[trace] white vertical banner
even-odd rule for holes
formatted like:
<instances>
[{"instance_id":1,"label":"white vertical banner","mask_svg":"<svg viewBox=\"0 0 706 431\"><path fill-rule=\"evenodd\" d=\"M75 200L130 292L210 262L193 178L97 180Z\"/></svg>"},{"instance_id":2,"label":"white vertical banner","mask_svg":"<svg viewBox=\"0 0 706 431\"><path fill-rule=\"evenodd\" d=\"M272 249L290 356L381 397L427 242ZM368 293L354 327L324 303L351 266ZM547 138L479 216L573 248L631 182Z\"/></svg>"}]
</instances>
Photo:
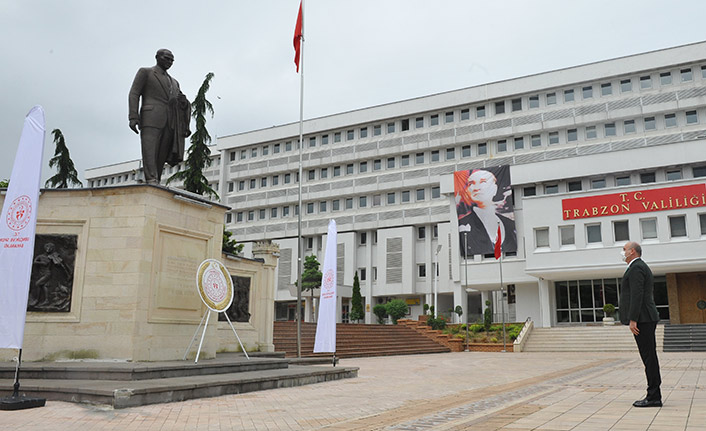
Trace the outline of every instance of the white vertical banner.
<instances>
[{"instance_id":1,"label":"white vertical banner","mask_svg":"<svg viewBox=\"0 0 706 431\"><path fill-rule=\"evenodd\" d=\"M0 223L0 348L22 348L31 271L32 267L42 162L45 134L45 124L44 111L41 106L34 106L27 115L15 159L8 189L4 200Z\"/></svg>"},{"instance_id":2,"label":"white vertical banner","mask_svg":"<svg viewBox=\"0 0 706 431\"><path fill-rule=\"evenodd\" d=\"M329 221L326 248L323 266L321 291L319 303L319 310L314 349L313 353L324 352L336 352L336 319L337 297L337 276L336 272L337 260L337 229L335 221L333 219Z\"/></svg>"}]
</instances>

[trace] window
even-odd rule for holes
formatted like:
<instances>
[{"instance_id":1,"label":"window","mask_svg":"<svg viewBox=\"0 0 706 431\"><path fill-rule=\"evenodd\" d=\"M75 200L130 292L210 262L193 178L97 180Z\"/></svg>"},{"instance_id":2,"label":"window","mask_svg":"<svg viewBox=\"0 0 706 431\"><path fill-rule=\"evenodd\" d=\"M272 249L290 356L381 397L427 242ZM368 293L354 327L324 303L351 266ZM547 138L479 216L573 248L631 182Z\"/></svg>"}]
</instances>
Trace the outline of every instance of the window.
<instances>
[{"instance_id":1,"label":"window","mask_svg":"<svg viewBox=\"0 0 706 431\"><path fill-rule=\"evenodd\" d=\"M570 192L577 191L581 191L582 189L582 183L580 180L577 180L573 181L569 181L568 184L568 191Z\"/></svg>"},{"instance_id":2,"label":"window","mask_svg":"<svg viewBox=\"0 0 706 431\"><path fill-rule=\"evenodd\" d=\"M601 230L601 224L590 224L586 225L587 243L591 244L594 243L602 243Z\"/></svg>"},{"instance_id":3,"label":"window","mask_svg":"<svg viewBox=\"0 0 706 431\"><path fill-rule=\"evenodd\" d=\"M387 193L387 204L395 204L395 193Z\"/></svg>"},{"instance_id":4,"label":"window","mask_svg":"<svg viewBox=\"0 0 706 431\"><path fill-rule=\"evenodd\" d=\"M431 152L431 162L438 162L440 159L440 155L439 150L434 150L432 151Z\"/></svg>"},{"instance_id":5,"label":"window","mask_svg":"<svg viewBox=\"0 0 706 431\"><path fill-rule=\"evenodd\" d=\"M363 173L367 172L367 162L363 161L365 162L360 162L359 167L359 173Z\"/></svg>"},{"instance_id":6,"label":"window","mask_svg":"<svg viewBox=\"0 0 706 431\"><path fill-rule=\"evenodd\" d=\"M624 134L628 134L635 133L636 130L635 125L635 121L633 120L625 120L624 123Z\"/></svg>"},{"instance_id":7,"label":"window","mask_svg":"<svg viewBox=\"0 0 706 431\"><path fill-rule=\"evenodd\" d=\"M556 194L559 192L558 188L558 184L552 184L550 185L545 185L545 194Z\"/></svg>"},{"instance_id":8,"label":"window","mask_svg":"<svg viewBox=\"0 0 706 431\"><path fill-rule=\"evenodd\" d=\"M310 137L309 140L309 147L315 147L316 145L316 137Z\"/></svg>"},{"instance_id":9,"label":"window","mask_svg":"<svg viewBox=\"0 0 706 431\"><path fill-rule=\"evenodd\" d=\"M251 210L249 211L248 212L248 221L253 221L254 219L254 212L255 211Z\"/></svg>"},{"instance_id":10,"label":"window","mask_svg":"<svg viewBox=\"0 0 706 431\"><path fill-rule=\"evenodd\" d=\"M226 216L226 223L232 223L232 213L227 213Z\"/></svg>"},{"instance_id":11,"label":"window","mask_svg":"<svg viewBox=\"0 0 706 431\"><path fill-rule=\"evenodd\" d=\"M255 189L256 187L256 181L255 179L251 179L250 181L249 188L251 189Z\"/></svg>"},{"instance_id":12,"label":"window","mask_svg":"<svg viewBox=\"0 0 706 431\"><path fill-rule=\"evenodd\" d=\"M291 174L287 173L284 176L284 182L285 184L289 184L291 181Z\"/></svg>"},{"instance_id":13,"label":"window","mask_svg":"<svg viewBox=\"0 0 706 431\"><path fill-rule=\"evenodd\" d=\"M690 68L686 69L682 69L680 72L681 76L681 81L683 82L692 81L693 78L692 69Z\"/></svg>"},{"instance_id":14,"label":"window","mask_svg":"<svg viewBox=\"0 0 706 431\"><path fill-rule=\"evenodd\" d=\"M346 167L346 175L352 175L354 172L354 165L352 164L347 164Z\"/></svg>"},{"instance_id":15,"label":"window","mask_svg":"<svg viewBox=\"0 0 706 431\"><path fill-rule=\"evenodd\" d=\"M521 111L522 109L522 99L520 98L515 98L517 99L512 99L511 102L512 112Z\"/></svg>"},{"instance_id":16,"label":"window","mask_svg":"<svg viewBox=\"0 0 706 431\"><path fill-rule=\"evenodd\" d=\"M487 153L487 144L485 143L479 143L477 148L478 152L477 151L478 155L486 155Z\"/></svg>"},{"instance_id":17,"label":"window","mask_svg":"<svg viewBox=\"0 0 706 431\"><path fill-rule=\"evenodd\" d=\"M454 122L454 112L446 112L445 115L445 123L450 123Z\"/></svg>"},{"instance_id":18,"label":"window","mask_svg":"<svg viewBox=\"0 0 706 431\"><path fill-rule=\"evenodd\" d=\"M418 277L421 278L425 278L426 276L426 268L425 264L418 264Z\"/></svg>"},{"instance_id":19,"label":"window","mask_svg":"<svg viewBox=\"0 0 706 431\"><path fill-rule=\"evenodd\" d=\"M322 135L321 140L321 144L324 145L328 145L329 141L329 136L327 135Z\"/></svg>"},{"instance_id":20,"label":"window","mask_svg":"<svg viewBox=\"0 0 706 431\"><path fill-rule=\"evenodd\" d=\"M615 136L616 134L616 130L615 123L606 123L604 127L605 127L605 136Z\"/></svg>"},{"instance_id":21,"label":"window","mask_svg":"<svg viewBox=\"0 0 706 431\"><path fill-rule=\"evenodd\" d=\"M546 96L546 104L549 105L553 105L557 103L556 94L557 93L548 93Z\"/></svg>"},{"instance_id":22,"label":"window","mask_svg":"<svg viewBox=\"0 0 706 431\"><path fill-rule=\"evenodd\" d=\"M315 171L313 170L309 170L308 173L308 180L314 180L315 178Z\"/></svg>"},{"instance_id":23,"label":"window","mask_svg":"<svg viewBox=\"0 0 706 431\"><path fill-rule=\"evenodd\" d=\"M360 274L360 281L365 281L367 277L366 268L359 268L358 271Z\"/></svg>"},{"instance_id":24,"label":"window","mask_svg":"<svg viewBox=\"0 0 706 431\"><path fill-rule=\"evenodd\" d=\"M425 239L426 235L425 227L423 226L421 226L417 228L417 239Z\"/></svg>"},{"instance_id":25,"label":"window","mask_svg":"<svg viewBox=\"0 0 706 431\"><path fill-rule=\"evenodd\" d=\"M333 176L336 177L337 177L341 175L341 166L335 166L333 169Z\"/></svg>"},{"instance_id":26,"label":"window","mask_svg":"<svg viewBox=\"0 0 706 431\"><path fill-rule=\"evenodd\" d=\"M438 238L438 225L434 224L436 225L433 225L433 238Z\"/></svg>"},{"instance_id":27,"label":"window","mask_svg":"<svg viewBox=\"0 0 706 431\"><path fill-rule=\"evenodd\" d=\"M558 144L559 142L559 137L558 132L550 132L549 135L549 144L551 145Z\"/></svg>"},{"instance_id":28,"label":"window","mask_svg":"<svg viewBox=\"0 0 706 431\"><path fill-rule=\"evenodd\" d=\"M435 114L430 116L430 124L431 126L435 126L439 124L439 118L438 114Z\"/></svg>"},{"instance_id":29,"label":"window","mask_svg":"<svg viewBox=\"0 0 706 431\"><path fill-rule=\"evenodd\" d=\"M657 218L650 218L648 219L641 219L640 221L641 231L641 235L643 240L650 239L657 239Z\"/></svg>"},{"instance_id":30,"label":"window","mask_svg":"<svg viewBox=\"0 0 706 431\"><path fill-rule=\"evenodd\" d=\"M698 167L693 167L693 174L694 178L702 177L706 176L706 166L700 166Z\"/></svg>"},{"instance_id":31,"label":"window","mask_svg":"<svg viewBox=\"0 0 706 431\"><path fill-rule=\"evenodd\" d=\"M416 153L416 159L415 163L418 165L420 164L424 164L424 153Z\"/></svg>"},{"instance_id":32,"label":"window","mask_svg":"<svg viewBox=\"0 0 706 431\"><path fill-rule=\"evenodd\" d=\"M613 222L614 239L616 241L614 242L629 241L629 228L628 221L627 220L623 221L617 221Z\"/></svg>"},{"instance_id":33,"label":"window","mask_svg":"<svg viewBox=\"0 0 706 431\"><path fill-rule=\"evenodd\" d=\"M354 139L354 130L348 130L346 133L346 140L348 140L349 141Z\"/></svg>"},{"instance_id":34,"label":"window","mask_svg":"<svg viewBox=\"0 0 706 431\"><path fill-rule=\"evenodd\" d=\"M341 132L335 132L334 135L334 143L336 143L341 142L342 136Z\"/></svg>"},{"instance_id":35,"label":"window","mask_svg":"<svg viewBox=\"0 0 706 431\"><path fill-rule=\"evenodd\" d=\"M391 157L387 159L387 168L390 169L395 167L395 158L393 157Z\"/></svg>"},{"instance_id":36,"label":"window","mask_svg":"<svg viewBox=\"0 0 706 431\"><path fill-rule=\"evenodd\" d=\"M238 222L242 222L243 220L243 212L238 212L236 215L236 221Z\"/></svg>"},{"instance_id":37,"label":"window","mask_svg":"<svg viewBox=\"0 0 706 431\"><path fill-rule=\"evenodd\" d=\"M574 225L570 225L568 226L560 226L559 229L561 245L563 246L570 245L574 245L575 243Z\"/></svg>"},{"instance_id":38,"label":"window","mask_svg":"<svg viewBox=\"0 0 706 431\"><path fill-rule=\"evenodd\" d=\"M273 207L272 209L271 207L271 213L270 218L277 218L278 209L277 207Z\"/></svg>"},{"instance_id":39,"label":"window","mask_svg":"<svg viewBox=\"0 0 706 431\"><path fill-rule=\"evenodd\" d=\"M327 202L325 201L321 201L319 207L319 212L323 212L322 213L327 211Z\"/></svg>"},{"instance_id":40,"label":"window","mask_svg":"<svg viewBox=\"0 0 706 431\"><path fill-rule=\"evenodd\" d=\"M410 156L408 155L404 155L402 156L401 157L401 166L409 166L410 162Z\"/></svg>"},{"instance_id":41,"label":"window","mask_svg":"<svg viewBox=\"0 0 706 431\"><path fill-rule=\"evenodd\" d=\"M259 218L260 220L264 220L266 216L266 210L264 209L260 209L259 212Z\"/></svg>"},{"instance_id":42,"label":"window","mask_svg":"<svg viewBox=\"0 0 706 431\"><path fill-rule=\"evenodd\" d=\"M541 135L532 135L531 138L531 146L533 147L537 147L541 146Z\"/></svg>"},{"instance_id":43,"label":"window","mask_svg":"<svg viewBox=\"0 0 706 431\"><path fill-rule=\"evenodd\" d=\"M667 171L666 176L667 180L669 181L673 181L682 179L682 175L681 170L670 170L672 171Z\"/></svg>"},{"instance_id":44,"label":"window","mask_svg":"<svg viewBox=\"0 0 706 431\"><path fill-rule=\"evenodd\" d=\"M706 78L706 66L701 66L702 76L702 78Z\"/></svg>"},{"instance_id":45,"label":"window","mask_svg":"<svg viewBox=\"0 0 706 431\"><path fill-rule=\"evenodd\" d=\"M607 96L612 94L612 84L610 83L605 83L601 84L601 95L603 96Z\"/></svg>"},{"instance_id":46,"label":"window","mask_svg":"<svg viewBox=\"0 0 706 431\"><path fill-rule=\"evenodd\" d=\"M306 238L306 249L313 249L313 237L308 237L310 238Z\"/></svg>"},{"instance_id":47,"label":"window","mask_svg":"<svg viewBox=\"0 0 706 431\"><path fill-rule=\"evenodd\" d=\"M401 120L401 131L408 131L409 129L409 119L405 119Z\"/></svg>"},{"instance_id":48,"label":"window","mask_svg":"<svg viewBox=\"0 0 706 431\"><path fill-rule=\"evenodd\" d=\"M377 194L379 195L373 195L373 206L380 206L381 204L381 195Z\"/></svg>"},{"instance_id":49,"label":"window","mask_svg":"<svg viewBox=\"0 0 706 431\"><path fill-rule=\"evenodd\" d=\"M631 184L631 180L630 176L618 176L620 177L616 177L616 186L624 186L629 185Z\"/></svg>"},{"instance_id":50,"label":"window","mask_svg":"<svg viewBox=\"0 0 706 431\"><path fill-rule=\"evenodd\" d=\"M586 86L582 88L582 95L583 99L589 99L593 97L593 90L592 86Z\"/></svg>"},{"instance_id":51,"label":"window","mask_svg":"<svg viewBox=\"0 0 706 431\"><path fill-rule=\"evenodd\" d=\"M257 155L257 148L252 148L251 151L251 157L256 157Z\"/></svg>"},{"instance_id":52,"label":"window","mask_svg":"<svg viewBox=\"0 0 706 431\"><path fill-rule=\"evenodd\" d=\"M373 162L373 167L374 171L377 171L382 169L382 163L381 159L375 159Z\"/></svg>"},{"instance_id":53,"label":"window","mask_svg":"<svg viewBox=\"0 0 706 431\"><path fill-rule=\"evenodd\" d=\"M507 141L505 140L500 140L497 142L496 149L497 147L497 152L503 152L507 151Z\"/></svg>"},{"instance_id":54,"label":"window","mask_svg":"<svg viewBox=\"0 0 706 431\"><path fill-rule=\"evenodd\" d=\"M367 198L366 196L362 196L360 197L359 198L359 208L363 208L367 206Z\"/></svg>"},{"instance_id":55,"label":"window","mask_svg":"<svg viewBox=\"0 0 706 431\"><path fill-rule=\"evenodd\" d=\"M267 177L262 177L261 180L261 187L266 187L267 185Z\"/></svg>"},{"instance_id":56,"label":"window","mask_svg":"<svg viewBox=\"0 0 706 431\"><path fill-rule=\"evenodd\" d=\"M340 209L340 200L338 199L336 199L332 201L332 211L339 211Z\"/></svg>"},{"instance_id":57,"label":"window","mask_svg":"<svg viewBox=\"0 0 706 431\"><path fill-rule=\"evenodd\" d=\"M549 228L539 228L535 230L535 247L538 248L545 247L549 247Z\"/></svg>"},{"instance_id":58,"label":"window","mask_svg":"<svg viewBox=\"0 0 706 431\"><path fill-rule=\"evenodd\" d=\"M533 96L530 96L529 99L529 107L530 109L539 107L539 96L537 95Z\"/></svg>"},{"instance_id":59,"label":"window","mask_svg":"<svg viewBox=\"0 0 706 431\"><path fill-rule=\"evenodd\" d=\"M307 203L306 206L307 210L307 214L311 214L314 213L314 203Z\"/></svg>"},{"instance_id":60,"label":"window","mask_svg":"<svg viewBox=\"0 0 706 431\"><path fill-rule=\"evenodd\" d=\"M655 117L646 117L644 120L644 126L645 130L653 130L656 128L656 124Z\"/></svg>"},{"instance_id":61,"label":"window","mask_svg":"<svg viewBox=\"0 0 706 431\"><path fill-rule=\"evenodd\" d=\"M495 108L495 113L496 115L505 113L505 101L499 101L501 102L497 102L494 104Z\"/></svg>"},{"instance_id":62,"label":"window","mask_svg":"<svg viewBox=\"0 0 706 431\"><path fill-rule=\"evenodd\" d=\"M651 76L644 76L642 77L640 77L640 88L643 89L648 89L652 88Z\"/></svg>"},{"instance_id":63,"label":"window","mask_svg":"<svg viewBox=\"0 0 706 431\"><path fill-rule=\"evenodd\" d=\"M665 127L670 128L668 127L673 127L677 126L677 123L676 114L665 114Z\"/></svg>"},{"instance_id":64,"label":"window","mask_svg":"<svg viewBox=\"0 0 706 431\"><path fill-rule=\"evenodd\" d=\"M699 214L700 232L702 236L706 235L706 214Z\"/></svg>"},{"instance_id":65,"label":"window","mask_svg":"<svg viewBox=\"0 0 706 431\"><path fill-rule=\"evenodd\" d=\"M446 151L446 156L445 160L451 160L455 159L455 149L453 148L447 148Z\"/></svg>"},{"instance_id":66,"label":"window","mask_svg":"<svg viewBox=\"0 0 706 431\"><path fill-rule=\"evenodd\" d=\"M234 183L232 182L228 182L228 192L233 192L234 190Z\"/></svg>"},{"instance_id":67,"label":"window","mask_svg":"<svg viewBox=\"0 0 706 431\"><path fill-rule=\"evenodd\" d=\"M230 161L232 162L236 160L236 152L234 151L232 151L228 154L230 154Z\"/></svg>"},{"instance_id":68,"label":"window","mask_svg":"<svg viewBox=\"0 0 706 431\"><path fill-rule=\"evenodd\" d=\"M272 184L273 186L278 185L279 181L279 177L278 175L274 175L272 178Z\"/></svg>"},{"instance_id":69,"label":"window","mask_svg":"<svg viewBox=\"0 0 706 431\"><path fill-rule=\"evenodd\" d=\"M586 138L587 140L594 139L597 137L596 127L594 126L587 126L585 130Z\"/></svg>"},{"instance_id":70,"label":"window","mask_svg":"<svg viewBox=\"0 0 706 431\"><path fill-rule=\"evenodd\" d=\"M689 124L693 124L698 123L697 111L687 111L686 114L686 123Z\"/></svg>"},{"instance_id":71,"label":"window","mask_svg":"<svg viewBox=\"0 0 706 431\"><path fill-rule=\"evenodd\" d=\"M425 190L423 189L417 189L416 192L416 201L424 201L425 199Z\"/></svg>"},{"instance_id":72,"label":"window","mask_svg":"<svg viewBox=\"0 0 706 431\"><path fill-rule=\"evenodd\" d=\"M395 131L395 124L394 122L390 122L388 123L387 124L387 133L394 133Z\"/></svg>"},{"instance_id":73,"label":"window","mask_svg":"<svg viewBox=\"0 0 706 431\"><path fill-rule=\"evenodd\" d=\"M605 178L598 178L600 179L595 179L591 180L591 187L592 189L596 189L605 188L606 186L606 182Z\"/></svg>"},{"instance_id":74,"label":"window","mask_svg":"<svg viewBox=\"0 0 706 431\"><path fill-rule=\"evenodd\" d=\"M348 209L352 209L353 207L353 199L351 198L347 198L345 201L345 208Z\"/></svg>"},{"instance_id":75,"label":"window","mask_svg":"<svg viewBox=\"0 0 706 431\"><path fill-rule=\"evenodd\" d=\"M359 131L359 138L366 138L368 135L368 128L366 127L362 127Z\"/></svg>"},{"instance_id":76,"label":"window","mask_svg":"<svg viewBox=\"0 0 706 431\"><path fill-rule=\"evenodd\" d=\"M573 101L575 100L574 95L574 90L572 89L568 90L565 90L564 93L564 102L568 102Z\"/></svg>"},{"instance_id":77,"label":"window","mask_svg":"<svg viewBox=\"0 0 706 431\"><path fill-rule=\"evenodd\" d=\"M687 235L686 227L685 216L669 216L670 234L671 238L686 237Z\"/></svg>"},{"instance_id":78,"label":"window","mask_svg":"<svg viewBox=\"0 0 706 431\"><path fill-rule=\"evenodd\" d=\"M632 83L630 79L623 79L625 80L621 80L620 83L621 92L625 93L626 92L631 92L632 90Z\"/></svg>"},{"instance_id":79,"label":"window","mask_svg":"<svg viewBox=\"0 0 706 431\"><path fill-rule=\"evenodd\" d=\"M289 206L285 206L283 207L282 208L282 217L287 217L289 216L290 210Z\"/></svg>"},{"instance_id":80,"label":"window","mask_svg":"<svg viewBox=\"0 0 706 431\"><path fill-rule=\"evenodd\" d=\"M577 129L569 129L567 132L567 141L571 142L573 141L577 141L578 137L577 136Z\"/></svg>"},{"instance_id":81,"label":"window","mask_svg":"<svg viewBox=\"0 0 706 431\"><path fill-rule=\"evenodd\" d=\"M482 118L486 116L485 106L480 106L476 108L476 117L478 118Z\"/></svg>"},{"instance_id":82,"label":"window","mask_svg":"<svg viewBox=\"0 0 706 431\"><path fill-rule=\"evenodd\" d=\"M660 85L670 85L672 82L672 76L670 72L660 73Z\"/></svg>"},{"instance_id":83,"label":"window","mask_svg":"<svg viewBox=\"0 0 706 431\"><path fill-rule=\"evenodd\" d=\"M523 137L516 137L518 138L514 138L514 149L516 150L520 150L524 148L524 144Z\"/></svg>"},{"instance_id":84,"label":"window","mask_svg":"<svg viewBox=\"0 0 706 431\"><path fill-rule=\"evenodd\" d=\"M373 134L374 136L378 136L381 135L381 125L376 125L374 126L373 127Z\"/></svg>"},{"instance_id":85,"label":"window","mask_svg":"<svg viewBox=\"0 0 706 431\"><path fill-rule=\"evenodd\" d=\"M440 196L440 188L439 186L435 186L431 188L431 190L432 196L431 194L432 199L439 198Z\"/></svg>"},{"instance_id":86,"label":"window","mask_svg":"<svg viewBox=\"0 0 706 431\"><path fill-rule=\"evenodd\" d=\"M644 173L640 174L640 182L643 184L656 182L656 177L654 172L647 172L649 173Z\"/></svg>"},{"instance_id":87,"label":"window","mask_svg":"<svg viewBox=\"0 0 706 431\"><path fill-rule=\"evenodd\" d=\"M527 197L536 195L536 187L534 186L523 187L523 196Z\"/></svg>"},{"instance_id":88,"label":"window","mask_svg":"<svg viewBox=\"0 0 706 431\"><path fill-rule=\"evenodd\" d=\"M289 141L285 143L285 151L291 151L292 149L292 143L293 142Z\"/></svg>"},{"instance_id":89,"label":"window","mask_svg":"<svg viewBox=\"0 0 706 431\"><path fill-rule=\"evenodd\" d=\"M424 118L422 117L417 117L415 120L415 128L423 128L424 126Z\"/></svg>"},{"instance_id":90,"label":"window","mask_svg":"<svg viewBox=\"0 0 706 431\"><path fill-rule=\"evenodd\" d=\"M462 147L462 157L470 157L471 155L471 147L470 145L466 145Z\"/></svg>"},{"instance_id":91,"label":"window","mask_svg":"<svg viewBox=\"0 0 706 431\"><path fill-rule=\"evenodd\" d=\"M470 118L470 110L468 109L462 109L460 112L460 118L462 121L471 119Z\"/></svg>"},{"instance_id":92,"label":"window","mask_svg":"<svg viewBox=\"0 0 706 431\"><path fill-rule=\"evenodd\" d=\"M401 194L401 200L403 203L410 202L410 191L402 191Z\"/></svg>"}]
</instances>

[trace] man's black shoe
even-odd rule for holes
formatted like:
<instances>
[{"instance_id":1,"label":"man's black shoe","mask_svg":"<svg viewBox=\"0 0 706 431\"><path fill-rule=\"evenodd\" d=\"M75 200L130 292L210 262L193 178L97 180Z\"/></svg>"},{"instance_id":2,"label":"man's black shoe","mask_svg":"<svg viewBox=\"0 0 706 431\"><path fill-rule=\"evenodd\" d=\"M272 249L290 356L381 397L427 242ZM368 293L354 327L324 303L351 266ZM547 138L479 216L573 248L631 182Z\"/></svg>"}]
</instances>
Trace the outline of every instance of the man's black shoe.
<instances>
[{"instance_id":1,"label":"man's black shoe","mask_svg":"<svg viewBox=\"0 0 706 431\"><path fill-rule=\"evenodd\" d=\"M657 400L651 401L646 399L642 399L642 400L635 401L633 404L634 407L662 407L662 404L663 405L661 400Z\"/></svg>"}]
</instances>

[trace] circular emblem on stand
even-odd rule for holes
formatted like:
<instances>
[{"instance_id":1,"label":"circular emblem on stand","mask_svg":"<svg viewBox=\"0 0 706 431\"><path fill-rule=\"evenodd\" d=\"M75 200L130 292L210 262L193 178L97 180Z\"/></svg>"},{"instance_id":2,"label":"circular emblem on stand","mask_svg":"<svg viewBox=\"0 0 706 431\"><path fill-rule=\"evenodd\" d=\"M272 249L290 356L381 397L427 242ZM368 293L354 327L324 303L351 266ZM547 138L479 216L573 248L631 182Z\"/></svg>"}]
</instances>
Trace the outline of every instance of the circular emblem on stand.
<instances>
[{"instance_id":1,"label":"circular emblem on stand","mask_svg":"<svg viewBox=\"0 0 706 431\"><path fill-rule=\"evenodd\" d=\"M334 286L334 272L331 268L324 274L322 286L325 291L328 292L332 290Z\"/></svg>"},{"instance_id":2,"label":"circular emblem on stand","mask_svg":"<svg viewBox=\"0 0 706 431\"><path fill-rule=\"evenodd\" d=\"M25 228L30 222L32 210L31 200L28 196L24 195L17 198L12 202L6 215L6 222L10 230L19 231Z\"/></svg>"},{"instance_id":3,"label":"circular emblem on stand","mask_svg":"<svg viewBox=\"0 0 706 431\"><path fill-rule=\"evenodd\" d=\"M706 301L702 300L699 300L696 305L699 310L702 310L706 309Z\"/></svg>"},{"instance_id":4,"label":"circular emblem on stand","mask_svg":"<svg viewBox=\"0 0 706 431\"><path fill-rule=\"evenodd\" d=\"M228 271L222 263L214 259L205 259L198 267L196 280L199 293L204 304L210 309L217 312L222 312L229 308L233 300L233 288L232 279Z\"/></svg>"}]
</instances>

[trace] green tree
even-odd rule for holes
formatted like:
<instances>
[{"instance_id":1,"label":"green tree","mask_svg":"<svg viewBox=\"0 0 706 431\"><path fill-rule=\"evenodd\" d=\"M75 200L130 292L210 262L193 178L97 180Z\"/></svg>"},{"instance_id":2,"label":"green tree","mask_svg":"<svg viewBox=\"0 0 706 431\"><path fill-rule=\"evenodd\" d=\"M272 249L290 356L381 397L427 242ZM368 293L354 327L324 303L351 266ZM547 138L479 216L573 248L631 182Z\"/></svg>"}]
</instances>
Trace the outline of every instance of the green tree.
<instances>
[{"instance_id":1,"label":"green tree","mask_svg":"<svg viewBox=\"0 0 706 431\"><path fill-rule=\"evenodd\" d=\"M364 312L363 310L362 299L357 271L354 275L351 303L351 311L349 316L350 320L359 321L364 318Z\"/></svg>"},{"instance_id":2,"label":"green tree","mask_svg":"<svg viewBox=\"0 0 706 431\"><path fill-rule=\"evenodd\" d=\"M405 301L401 299L395 299L385 304L387 314L391 317L393 324L397 325L397 320L405 316L408 312L408 307Z\"/></svg>"},{"instance_id":3,"label":"green tree","mask_svg":"<svg viewBox=\"0 0 706 431\"><path fill-rule=\"evenodd\" d=\"M9 180L5 179L4 180L0 180L0 188L7 188L9 185Z\"/></svg>"},{"instance_id":4,"label":"green tree","mask_svg":"<svg viewBox=\"0 0 706 431\"><path fill-rule=\"evenodd\" d=\"M373 307L373 313L376 315L378 324L383 324L384 320L387 316L387 310L385 305L381 304L378 304Z\"/></svg>"},{"instance_id":5,"label":"green tree","mask_svg":"<svg viewBox=\"0 0 706 431\"><path fill-rule=\"evenodd\" d=\"M322 277L323 273L319 270L320 264L315 255L310 255L305 257L305 260L303 265L302 282L302 292L310 291L311 304L313 305L314 294L314 290L321 286ZM311 307L312 317L312 321L314 321L313 307ZM296 281L294 285L298 285Z\"/></svg>"},{"instance_id":6,"label":"green tree","mask_svg":"<svg viewBox=\"0 0 706 431\"><path fill-rule=\"evenodd\" d=\"M491 301L490 300L486 300L485 305L486 303L486 308L484 312L484 325L486 332L489 331L490 327L492 324L492 311L490 307L491 303Z\"/></svg>"},{"instance_id":7,"label":"green tree","mask_svg":"<svg viewBox=\"0 0 706 431\"><path fill-rule=\"evenodd\" d=\"M205 78L192 105L192 116L196 124L196 129L190 138L191 144L187 152L187 158L185 162L185 169L172 175L165 183L168 184L175 180L182 180L184 189L191 192L201 195L206 195L218 198L218 194L208 183L208 181L203 174L203 170L211 165L210 150L208 146L212 139L206 128L206 115L208 111L213 119L214 111L211 102L206 99L206 93L210 87L210 82L214 75L210 71Z\"/></svg>"},{"instance_id":8,"label":"green tree","mask_svg":"<svg viewBox=\"0 0 706 431\"><path fill-rule=\"evenodd\" d=\"M60 129L54 129L52 132L56 146L54 156L49 160L49 168L57 167L57 173L46 181L45 187L62 188L68 188L70 184L82 186L82 182L78 178L78 174L70 157L69 151L66 145L64 137Z\"/></svg>"},{"instance_id":9,"label":"green tree","mask_svg":"<svg viewBox=\"0 0 706 431\"><path fill-rule=\"evenodd\" d=\"M223 231L223 237L222 252L237 255L241 253L244 247L244 244L237 244L235 240L231 238L233 233L229 231L224 226Z\"/></svg>"}]
</instances>

